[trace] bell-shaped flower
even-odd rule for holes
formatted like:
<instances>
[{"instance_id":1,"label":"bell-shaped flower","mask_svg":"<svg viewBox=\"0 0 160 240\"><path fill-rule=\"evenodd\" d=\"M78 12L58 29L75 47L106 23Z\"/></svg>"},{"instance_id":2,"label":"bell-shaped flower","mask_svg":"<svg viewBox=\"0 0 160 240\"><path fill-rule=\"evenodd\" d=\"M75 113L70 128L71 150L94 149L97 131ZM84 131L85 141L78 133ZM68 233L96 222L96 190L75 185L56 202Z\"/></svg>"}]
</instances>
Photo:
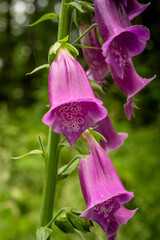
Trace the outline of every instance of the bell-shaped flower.
<instances>
[{"instance_id":1,"label":"bell-shaped flower","mask_svg":"<svg viewBox=\"0 0 160 240\"><path fill-rule=\"evenodd\" d=\"M143 88L147 84L154 79L154 77L147 80L139 76L136 72L133 65L131 58L139 54L144 50L146 45L146 41L149 40L150 34L148 29L142 26L131 26L131 24L127 14L123 6L124 5L127 6L127 1L123 1L123 5L121 4L122 2L116 2L112 0L95 0L95 13L99 31L102 38L105 42L102 48L104 57L106 58L106 61L109 66L109 70L111 74L113 79L119 88L126 94L128 98L127 103L125 106L125 112L129 120L132 114L132 103L131 98ZM135 6L135 2L131 1L133 6Z\"/></svg>"},{"instance_id":2,"label":"bell-shaped flower","mask_svg":"<svg viewBox=\"0 0 160 240\"><path fill-rule=\"evenodd\" d=\"M89 67L89 69L87 72L88 78L95 81L101 86L102 86L106 75L107 75L108 71L108 66L106 62L105 63L105 58L102 53L101 45L98 40L96 30L96 28L95 28L90 31L81 39L81 43L86 46L95 47L100 49L95 49L83 48L82 51L84 58L86 62ZM80 36L81 35L90 27L90 25L85 23L81 23L79 27ZM92 24L95 23L94 17L92 20Z\"/></svg>"},{"instance_id":3,"label":"bell-shaped flower","mask_svg":"<svg viewBox=\"0 0 160 240\"><path fill-rule=\"evenodd\" d=\"M100 133L106 140L106 142L102 140L100 140L100 144L103 149L107 152L110 152L120 147L124 142L124 141L128 136L128 134L126 133L117 133L114 128L112 123L108 115L107 116L107 117L102 120L101 121L97 123L98 127L94 129L96 131Z\"/></svg>"},{"instance_id":4,"label":"bell-shaped flower","mask_svg":"<svg viewBox=\"0 0 160 240\"><path fill-rule=\"evenodd\" d=\"M117 230L120 225L126 223L134 214L137 210L128 210L122 206L123 204L129 201L133 197L133 193L126 191L112 163L107 154L101 146L96 142L94 138L85 131L85 135L87 138L90 150L90 154L86 158L81 160L79 168L78 167L80 182L81 186L83 195L86 203L86 211L81 214L82 217L86 217L90 220L97 222L106 233L109 240L115 239Z\"/></svg>"},{"instance_id":5,"label":"bell-shaped flower","mask_svg":"<svg viewBox=\"0 0 160 240\"><path fill-rule=\"evenodd\" d=\"M125 108L125 112L128 119L131 119L132 113L132 108L133 106L132 101L132 97L136 94L141 90L149 83L155 78L155 76L149 79L146 79L139 76L135 70L133 63L131 59L128 59L125 63L123 78L122 78L116 74L118 73L113 69L115 68L111 68L110 73L116 84L127 96L127 102L124 106Z\"/></svg>"},{"instance_id":6,"label":"bell-shaped flower","mask_svg":"<svg viewBox=\"0 0 160 240\"><path fill-rule=\"evenodd\" d=\"M131 20L143 12L150 4L151 3L146 4L142 4L140 3L136 0L119 0L123 5L127 14L128 14L129 19Z\"/></svg>"},{"instance_id":7,"label":"bell-shaped flower","mask_svg":"<svg viewBox=\"0 0 160 240\"><path fill-rule=\"evenodd\" d=\"M50 66L48 82L50 110L44 115L43 120L44 123L52 128L56 132L64 135L72 146L73 146L77 139L78 139L85 129L96 125L96 123L106 117L107 112L103 105L102 101L98 100L95 96L89 81L85 72L82 66L75 59L65 47L61 47L58 52L57 56Z\"/></svg>"}]
</instances>

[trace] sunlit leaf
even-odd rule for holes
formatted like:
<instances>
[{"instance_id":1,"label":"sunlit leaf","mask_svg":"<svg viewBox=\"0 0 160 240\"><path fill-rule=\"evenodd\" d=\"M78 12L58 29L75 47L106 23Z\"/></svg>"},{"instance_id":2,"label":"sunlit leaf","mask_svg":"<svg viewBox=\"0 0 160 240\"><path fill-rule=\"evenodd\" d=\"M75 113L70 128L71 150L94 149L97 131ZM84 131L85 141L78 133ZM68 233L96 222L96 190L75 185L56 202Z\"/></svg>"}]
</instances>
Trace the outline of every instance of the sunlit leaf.
<instances>
[{"instance_id":1,"label":"sunlit leaf","mask_svg":"<svg viewBox=\"0 0 160 240\"><path fill-rule=\"evenodd\" d=\"M99 143L100 140L102 140L106 142L107 142L105 138L99 133L95 131L91 128L89 128L89 132L93 135L97 142Z\"/></svg>"},{"instance_id":2,"label":"sunlit leaf","mask_svg":"<svg viewBox=\"0 0 160 240\"><path fill-rule=\"evenodd\" d=\"M42 65L36 68L31 72L26 74L26 75L30 75L42 69L47 68L49 71L50 65L49 64L46 64Z\"/></svg>"},{"instance_id":3,"label":"sunlit leaf","mask_svg":"<svg viewBox=\"0 0 160 240\"><path fill-rule=\"evenodd\" d=\"M53 13L48 13L44 15L38 19L38 20L28 26L34 26L40 23L41 22L45 21L46 20L53 19L57 19L58 21L59 17L57 14Z\"/></svg>"},{"instance_id":4,"label":"sunlit leaf","mask_svg":"<svg viewBox=\"0 0 160 240\"><path fill-rule=\"evenodd\" d=\"M20 159L26 157L30 155L38 155L42 154L43 156L43 151L39 150L33 150L21 156L15 157L10 157L13 159Z\"/></svg>"}]
</instances>

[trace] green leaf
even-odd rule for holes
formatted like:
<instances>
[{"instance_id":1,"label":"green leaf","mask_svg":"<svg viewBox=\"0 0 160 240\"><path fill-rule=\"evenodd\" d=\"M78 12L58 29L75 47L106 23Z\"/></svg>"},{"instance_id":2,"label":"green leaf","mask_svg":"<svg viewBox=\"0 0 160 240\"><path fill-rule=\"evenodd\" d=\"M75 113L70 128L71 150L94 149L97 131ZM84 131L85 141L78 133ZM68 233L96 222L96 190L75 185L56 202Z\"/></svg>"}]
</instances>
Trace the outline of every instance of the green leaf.
<instances>
[{"instance_id":1,"label":"green leaf","mask_svg":"<svg viewBox=\"0 0 160 240\"><path fill-rule=\"evenodd\" d=\"M84 8L86 10L90 12L94 12L94 4L84 1L79 1L79 5L80 3Z\"/></svg>"},{"instance_id":2,"label":"green leaf","mask_svg":"<svg viewBox=\"0 0 160 240\"><path fill-rule=\"evenodd\" d=\"M81 157L79 156L75 156L69 163L58 169L58 174L57 179L60 180L64 179L65 178L70 174L78 167L80 160Z\"/></svg>"},{"instance_id":3,"label":"green leaf","mask_svg":"<svg viewBox=\"0 0 160 240\"><path fill-rule=\"evenodd\" d=\"M42 228L37 229L36 234L36 239L39 240L46 240L50 237L53 232L53 230L49 228L45 227L40 227Z\"/></svg>"},{"instance_id":4,"label":"green leaf","mask_svg":"<svg viewBox=\"0 0 160 240\"><path fill-rule=\"evenodd\" d=\"M46 21L44 20L55 19L59 20L59 16L57 14L53 13L48 13L46 14L45 14L36 21L28 26L34 26L40 23L41 22Z\"/></svg>"},{"instance_id":5,"label":"green leaf","mask_svg":"<svg viewBox=\"0 0 160 240\"><path fill-rule=\"evenodd\" d=\"M91 128L89 128L89 131L92 136L94 136L94 137L99 144L99 141L102 140L106 142L107 142L105 138L99 133L95 131Z\"/></svg>"},{"instance_id":6,"label":"green leaf","mask_svg":"<svg viewBox=\"0 0 160 240\"><path fill-rule=\"evenodd\" d=\"M36 68L31 72L26 74L26 75L30 75L42 69L47 68L49 71L50 65L48 64L44 64Z\"/></svg>"},{"instance_id":7,"label":"green leaf","mask_svg":"<svg viewBox=\"0 0 160 240\"><path fill-rule=\"evenodd\" d=\"M30 155L38 155L42 154L43 156L43 152L40 150L33 150L21 156L17 157L11 157L11 159L20 159L26 157Z\"/></svg>"},{"instance_id":8,"label":"green leaf","mask_svg":"<svg viewBox=\"0 0 160 240\"><path fill-rule=\"evenodd\" d=\"M94 81L93 80L89 80L93 89L93 91L99 95L104 95L105 94L101 86Z\"/></svg>"},{"instance_id":9,"label":"green leaf","mask_svg":"<svg viewBox=\"0 0 160 240\"><path fill-rule=\"evenodd\" d=\"M78 3L80 2L74 1L70 3L66 3L66 5L69 5L77 9L79 12L84 13L85 13L85 12L82 7L81 4Z\"/></svg>"}]
</instances>

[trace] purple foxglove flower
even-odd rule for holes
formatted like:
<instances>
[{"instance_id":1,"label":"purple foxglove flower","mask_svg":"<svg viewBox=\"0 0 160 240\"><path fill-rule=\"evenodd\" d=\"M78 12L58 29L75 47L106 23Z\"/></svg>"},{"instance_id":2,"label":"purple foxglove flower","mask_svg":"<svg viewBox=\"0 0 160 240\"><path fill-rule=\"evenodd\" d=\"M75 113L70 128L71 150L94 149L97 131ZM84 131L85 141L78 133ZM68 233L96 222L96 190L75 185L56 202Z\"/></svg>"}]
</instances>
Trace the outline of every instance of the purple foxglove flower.
<instances>
[{"instance_id":1,"label":"purple foxglove flower","mask_svg":"<svg viewBox=\"0 0 160 240\"><path fill-rule=\"evenodd\" d=\"M94 0L95 12L96 22L97 22L100 35L103 41L105 42L112 37L117 35L121 33L121 31L131 26L131 24L127 14L122 4L119 3L114 0Z\"/></svg>"},{"instance_id":2,"label":"purple foxglove flower","mask_svg":"<svg viewBox=\"0 0 160 240\"><path fill-rule=\"evenodd\" d=\"M125 111L126 115L130 120L132 113L132 103L131 98L143 88L147 84L154 79L154 77L150 79L146 80L140 77L136 72L133 65L131 58L141 53L144 49L146 45L146 41L149 40L150 34L148 29L142 26L131 26L129 19L125 10L123 6L127 6L127 1L123 1L123 5L119 2L118 4L113 0L95 0L95 10L96 20L98 24L99 31L102 38L105 42L102 48L104 57L106 57L106 61L109 66L109 70L111 74L113 79L119 88L126 94L128 98L127 103L125 106ZM133 7L135 2L131 1Z\"/></svg>"},{"instance_id":3,"label":"purple foxglove flower","mask_svg":"<svg viewBox=\"0 0 160 240\"><path fill-rule=\"evenodd\" d=\"M129 19L131 20L135 17L142 13L150 4L151 3L146 4L142 4L137 2L137 0L120 0L120 1L123 5L125 9L127 14L128 14Z\"/></svg>"},{"instance_id":4,"label":"purple foxglove flower","mask_svg":"<svg viewBox=\"0 0 160 240\"><path fill-rule=\"evenodd\" d=\"M49 92L49 99L50 109L44 116L42 121L47 125L51 127L56 132L64 135L72 146L83 132L86 129L92 126L95 126L97 122L101 120L106 117L107 113L106 109L102 105L102 101L98 100L95 96L85 72L81 65L74 59L67 49L61 47L57 56L51 65L49 72L49 80L48 84Z\"/></svg>"},{"instance_id":5,"label":"purple foxglove flower","mask_svg":"<svg viewBox=\"0 0 160 240\"><path fill-rule=\"evenodd\" d=\"M116 84L127 96L127 102L124 107L125 107L125 112L128 119L131 119L132 111L132 102L131 98L141 90L156 77L154 76L153 78L147 79L140 77L135 70L133 63L131 59L128 59L125 63L123 78L122 78L116 74L118 73L113 69L115 68L111 68L111 75L114 80Z\"/></svg>"},{"instance_id":6,"label":"purple foxglove flower","mask_svg":"<svg viewBox=\"0 0 160 240\"><path fill-rule=\"evenodd\" d=\"M78 168L80 181L81 186L83 195L86 203L86 211L82 213L81 217L86 217L90 220L97 222L107 234L107 237L111 240L115 239L117 230L120 225L126 223L134 214L137 210L128 210L122 206L123 204L129 201L133 197L133 193L126 191L112 163L107 154L95 140L90 134L86 134L87 140L89 144L90 152L86 159L82 159Z\"/></svg>"},{"instance_id":7,"label":"purple foxglove flower","mask_svg":"<svg viewBox=\"0 0 160 240\"><path fill-rule=\"evenodd\" d=\"M94 28L89 32L81 39L81 43L84 45L94 47L101 48L99 49L95 49L83 48L82 50L84 58L86 62L89 67L89 69L87 72L88 78L95 81L101 86L102 86L106 75L107 75L108 71L108 66L106 62L105 63L105 58L102 53L101 46L101 45L98 40L96 32L96 29ZM89 24L81 23L79 28L80 34L81 36L90 26ZM92 19L92 24L96 22L94 21L96 20Z\"/></svg>"},{"instance_id":8,"label":"purple foxglove flower","mask_svg":"<svg viewBox=\"0 0 160 240\"><path fill-rule=\"evenodd\" d=\"M125 139L129 136L128 135L127 133L117 133L114 128L110 119L108 115L107 116L107 117L102 120L96 124L98 124L98 127L94 130L96 131L103 135L107 142L100 140L100 144L103 149L108 152L112 151L118 148L123 144L124 140Z\"/></svg>"}]
</instances>

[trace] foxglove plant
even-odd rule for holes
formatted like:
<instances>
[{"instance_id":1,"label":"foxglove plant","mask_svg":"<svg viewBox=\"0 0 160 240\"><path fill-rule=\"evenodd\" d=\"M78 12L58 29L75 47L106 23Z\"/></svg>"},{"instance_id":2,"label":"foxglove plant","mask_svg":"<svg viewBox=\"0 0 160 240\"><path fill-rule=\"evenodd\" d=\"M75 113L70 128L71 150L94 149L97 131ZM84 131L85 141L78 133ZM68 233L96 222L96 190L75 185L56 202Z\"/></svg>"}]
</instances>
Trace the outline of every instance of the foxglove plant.
<instances>
[{"instance_id":1,"label":"foxglove plant","mask_svg":"<svg viewBox=\"0 0 160 240\"><path fill-rule=\"evenodd\" d=\"M85 212L81 214L82 217L86 217L90 220L97 222L107 234L108 239L111 240L115 239L117 230L120 225L126 223L134 214L137 210L128 210L122 205L129 201L133 197L133 193L126 191L112 163L107 154L100 146L92 136L86 130L84 134L87 139L89 145L90 153L86 158L81 160L79 168L78 167L80 181L83 194L86 204L87 208Z\"/></svg>"},{"instance_id":2,"label":"foxglove plant","mask_svg":"<svg viewBox=\"0 0 160 240\"><path fill-rule=\"evenodd\" d=\"M125 106L126 115L130 120L132 112L132 97L154 78L146 80L140 77L135 70L132 61L132 57L137 55L143 51L149 38L149 30L142 26L132 26L130 21L148 7L149 4L141 4L134 0L94 0L94 5L85 1L80 1L62 0L60 17L56 14L52 13L46 14L31 25L53 18L59 20L58 31L58 41L51 48L49 52L49 63L35 69L32 73L46 67L49 68L48 84L49 100L50 110L43 116L43 123L49 126L48 148L46 152L40 137L39 140L41 150L32 151L28 154L35 154L40 153L45 159L45 172L41 208L40 223L37 232L37 240L49 240L52 233L51 225L53 223L66 233L72 233L76 231L81 237L83 232L88 232L93 229L93 221L97 222L106 233L109 240L115 240L119 226L125 224L135 214L136 210L128 210L122 204L129 202L133 197L133 193L126 190L123 185L107 153L120 147L127 137L127 133L117 133L112 124L107 112L99 96L96 97L89 81L89 79L96 81L102 87L105 77L109 72L116 84L127 96L127 103ZM78 210L70 208L62 208L53 218L53 213L56 189L57 182L67 177L79 165L79 178L87 209L83 213ZM75 53L77 54L75 47L68 43L70 33L73 7L75 15L79 20L79 30L81 35L74 43L80 40L84 48L83 53L85 60L89 67L87 74L81 65L75 58ZM82 155L77 155L67 164L58 169L59 154L63 146L67 145L66 140ZM100 35L104 43L102 47L98 39L97 32L92 23L97 23ZM88 143L90 154L86 156L82 146L86 145L85 137ZM75 143L80 137L83 143L79 148ZM61 212L65 212L65 216L60 217ZM84 12L87 17L87 21L85 21ZM61 138L61 133L66 138Z\"/></svg>"}]
</instances>

